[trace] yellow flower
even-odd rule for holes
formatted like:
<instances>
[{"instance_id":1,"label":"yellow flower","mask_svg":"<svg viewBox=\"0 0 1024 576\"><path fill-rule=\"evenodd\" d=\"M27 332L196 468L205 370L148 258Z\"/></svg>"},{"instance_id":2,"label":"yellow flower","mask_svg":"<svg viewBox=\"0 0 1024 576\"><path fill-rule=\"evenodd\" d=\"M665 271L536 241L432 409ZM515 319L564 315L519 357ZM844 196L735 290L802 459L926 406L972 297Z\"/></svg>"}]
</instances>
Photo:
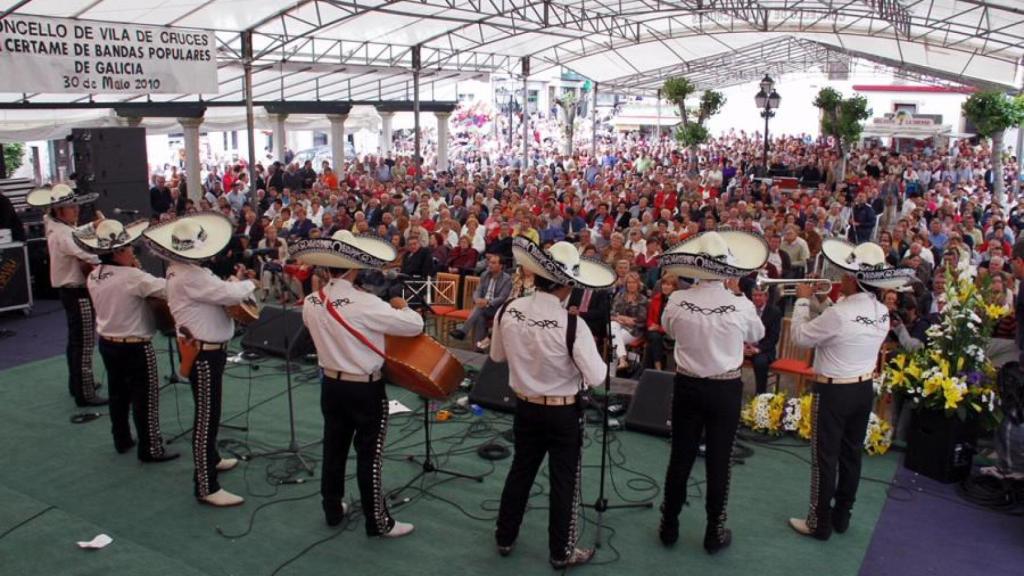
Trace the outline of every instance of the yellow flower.
<instances>
[{"instance_id":1,"label":"yellow flower","mask_svg":"<svg viewBox=\"0 0 1024 576\"><path fill-rule=\"evenodd\" d=\"M801 438L810 439L812 431L812 420L813 416L812 411L812 397L810 394L806 394L801 397L801 418L798 430L798 434Z\"/></svg>"},{"instance_id":2,"label":"yellow flower","mask_svg":"<svg viewBox=\"0 0 1024 576\"><path fill-rule=\"evenodd\" d=\"M906 375L915 379L915 380L919 380L922 374L922 369L912 360L906 369Z\"/></svg>"},{"instance_id":3,"label":"yellow flower","mask_svg":"<svg viewBox=\"0 0 1024 576\"><path fill-rule=\"evenodd\" d=\"M940 375L936 374L926 380L923 387L923 395L926 397L944 388L944 382L949 380Z\"/></svg>"},{"instance_id":4,"label":"yellow flower","mask_svg":"<svg viewBox=\"0 0 1024 576\"><path fill-rule=\"evenodd\" d=\"M904 370L892 370L889 372L890 382L890 386L894 389L900 389L907 387L908 381Z\"/></svg>"},{"instance_id":5,"label":"yellow flower","mask_svg":"<svg viewBox=\"0 0 1024 576\"><path fill-rule=\"evenodd\" d=\"M893 365L900 370L902 370L906 367L907 356L904 354L899 354L893 361Z\"/></svg>"},{"instance_id":6,"label":"yellow flower","mask_svg":"<svg viewBox=\"0 0 1024 576\"><path fill-rule=\"evenodd\" d=\"M945 409L956 409L963 398L963 390L951 380L947 380L942 386L945 402Z\"/></svg>"},{"instance_id":7,"label":"yellow flower","mask_svg":"<svg viewBox=\"0 0 1024 576\"><path fill-rule=\"evenodd\" d=\"M957 371L958 373L962 372L965 363L966 357L962 356L960 356L957 363Z\"/></svg>"},{"instance_id":8,"label":"yellow flower","mask_svg":"<svg viewBox=\"0 0 1024 576\"><path fill-rule=\"evenodd\" d=\"M1009 313L1008 307L995 304L988 304L985 308L985 312L988 317L993 320L998 320Z\"/></svg>"}]
</instances>

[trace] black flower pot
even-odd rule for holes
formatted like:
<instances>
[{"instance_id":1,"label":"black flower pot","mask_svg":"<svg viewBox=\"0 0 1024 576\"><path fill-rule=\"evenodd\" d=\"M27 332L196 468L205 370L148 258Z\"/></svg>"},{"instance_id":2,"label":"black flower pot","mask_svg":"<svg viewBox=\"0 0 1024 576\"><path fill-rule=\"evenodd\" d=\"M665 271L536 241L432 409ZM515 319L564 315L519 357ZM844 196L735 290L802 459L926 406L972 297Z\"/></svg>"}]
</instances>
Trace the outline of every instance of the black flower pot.
<instances>
[{"instance_id":1,"label":"black flower pot","mask_svg":"<svg viewBox=\"0 0 1024 576\"><path fill-rule=\"evenodd\" d=\"M955 415L947 416L943 410L917 409L912 414L904 465L910 470L943 483L952 483L961 481L969 476L975 450L978 428L976 420L962 421Z\"/></svg>"}]
</instances>

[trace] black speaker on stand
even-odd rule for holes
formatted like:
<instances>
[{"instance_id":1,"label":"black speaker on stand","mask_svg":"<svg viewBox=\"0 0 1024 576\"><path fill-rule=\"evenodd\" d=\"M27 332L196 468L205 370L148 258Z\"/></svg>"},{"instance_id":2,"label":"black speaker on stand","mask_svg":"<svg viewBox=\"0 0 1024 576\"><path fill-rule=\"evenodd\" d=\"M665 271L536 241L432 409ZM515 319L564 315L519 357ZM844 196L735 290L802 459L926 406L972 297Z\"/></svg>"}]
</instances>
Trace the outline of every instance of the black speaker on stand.
<instances>
[{"instance_id":1,"label":"black speaker on stand","mask_svg":"<svg viewBox=\"0 0 1024 576\"><path fill-rule=\"evenodd\" d=\"M149 198L148 165L145 128L116 127L112 128L88 128L74 129L68 138L72 146L73 171L72 177L79 192L100 194L93 207L109 218L115 217L115 209L124 210L123 220L128 221L148 217L151 211ZM79 221L86 221L93 216L84 212Z\"/></svg>"}]
</instances>

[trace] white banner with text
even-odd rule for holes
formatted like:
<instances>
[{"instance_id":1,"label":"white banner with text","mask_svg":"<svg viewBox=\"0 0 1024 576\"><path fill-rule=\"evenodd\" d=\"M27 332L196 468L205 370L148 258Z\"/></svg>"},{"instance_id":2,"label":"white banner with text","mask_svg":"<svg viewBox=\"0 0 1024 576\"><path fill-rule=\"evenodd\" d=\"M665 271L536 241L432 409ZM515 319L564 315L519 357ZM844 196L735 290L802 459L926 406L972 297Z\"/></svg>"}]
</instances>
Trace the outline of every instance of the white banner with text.
<instances>
[{"instance_id":1,"label":"white banner with text","mask_svg":"<svg viewBox=\"0 0 1024 576\"><path fill-rule=\"evenodd\" d=\"M148 93L193 93L216 94L218 90L215 35L212 31L131 25L126 24L26 16L11 14L0 21L0 92L87 93L143 94Z\"/></svg>"}]
</instances>

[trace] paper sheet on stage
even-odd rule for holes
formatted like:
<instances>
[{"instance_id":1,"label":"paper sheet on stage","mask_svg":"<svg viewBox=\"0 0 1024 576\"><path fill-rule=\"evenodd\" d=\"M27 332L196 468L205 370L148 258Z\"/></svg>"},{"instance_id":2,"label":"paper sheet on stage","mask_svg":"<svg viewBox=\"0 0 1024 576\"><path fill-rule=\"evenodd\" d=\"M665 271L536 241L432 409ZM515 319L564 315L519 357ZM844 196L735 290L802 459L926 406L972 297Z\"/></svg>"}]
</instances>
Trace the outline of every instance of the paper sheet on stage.
<instances>
[{"instance_id":1,"label":"paper sheet on stage","mask_svg":"<svg viewBox=\"0 0 1024 576\"><path fill-rule=\"evenodd\" d=\"M400 402L396 400L389 400L389 415L393 415L412 412L412 410Z\"/></svg>"}]
</instances>

